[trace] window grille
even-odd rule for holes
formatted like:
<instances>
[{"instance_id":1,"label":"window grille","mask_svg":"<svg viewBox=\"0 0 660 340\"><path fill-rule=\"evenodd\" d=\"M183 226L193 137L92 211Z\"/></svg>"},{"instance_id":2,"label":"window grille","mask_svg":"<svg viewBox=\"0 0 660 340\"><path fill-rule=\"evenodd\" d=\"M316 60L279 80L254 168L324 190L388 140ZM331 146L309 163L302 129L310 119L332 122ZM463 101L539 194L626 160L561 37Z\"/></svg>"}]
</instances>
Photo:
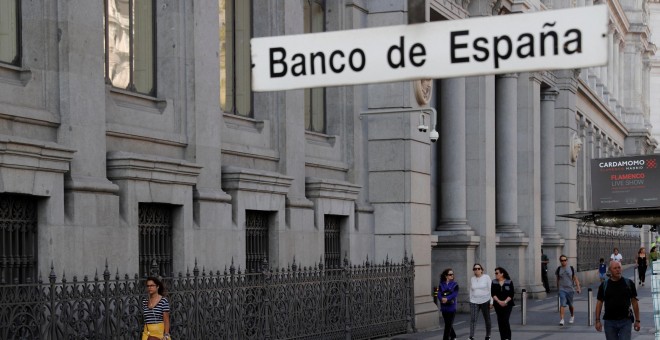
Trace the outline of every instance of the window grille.
<instances>
[{"instance_id":1,"label":"window grille","mask_svg":"<svg viewBox=\"0 0 660 340\"><path fill-rule=\"evenodd\" d=\"M325 88L321 87L322 88L304 89L304 110L305 126L306 130L315 132L326 133L326 125ZM304 1L304 33L316 33L325 31L325 1L318 0L314 1Z\"/></svg>"},{"instance_id":2,"label":"window grille","mask_svg":"<svg viewBox=\"0 0 660 340\"><path fill-rule=\"evenodd\" d=\"M158 275L165 276L171 275L173 271L172 230L172 210L171 206L163 204L145 203L139 203L139 273L141 277L149 276L152 263L155 260L158 267Z\"/></svg>"},{"instance_id":3,"label":"window grille","mask_svg":"<svg viewBox=\"0 0 660 340\"><path fill-rule=\"evenodd\" d=\"M105 81L115 87L139 93L153 96L156 92L155 79L156 72L155 67L156 35L155 4L154 0L105 0Z\"/></svg>"},{"instance_id":4,"label":"window grille","mask_svg":"<svg viewBox=\"0 0 660 340\"><path fill-rule=\"evenodd\" d=\"M269 217L269 212L246 210L246 273L261 272L261 267L264 259L269 260L269 227L268 223Z\"/></svg>"},{"instance_id":5,"label":"window grille","mask_svg":"<svg viewBox=\"0 0 660 340\"><path fill-rule=\"evenodd\" d=\"M252 116L251 67L250 46L249 42L252 35L252 13L252 1L246 0L219 0L219 29L220 51L219 61L220 77L220 105L224 112L247 117Z\"/></svg>"},{"instance_id":6,"label":"window grille","mask_svg":"<svg viewBox=\"0 0 660 340\"><path fill-rule=\"evenodd\" d=\"M0 199L0 283L21 283L36 282L37 260L37 208L36 199L26 196L7 194L1 194Z\"/></svg>"},{"instance_id":7,"label":"window grille","mask_svg":"<svg viewBox=\"0 0 660 340\"><path fill-rule=\"evenodd\" d=\"M21 24L21 6L19 0L0 0L0 63L5 63L19 66L21 57L21 36L20 32Z\"/></svg>"},{"instance_id":8,"label":"window grille","mask_svg":"<svg viewBox=\"0 0 660 340\"><path fill-rule=\"evenodd\" d=\"M324 215L324 227L325 233L324 237L325 251L325 268L339 268L341 264L341 230L340 226L341 220L341 216L331 215Z\"/></svg>"}]
</instances>

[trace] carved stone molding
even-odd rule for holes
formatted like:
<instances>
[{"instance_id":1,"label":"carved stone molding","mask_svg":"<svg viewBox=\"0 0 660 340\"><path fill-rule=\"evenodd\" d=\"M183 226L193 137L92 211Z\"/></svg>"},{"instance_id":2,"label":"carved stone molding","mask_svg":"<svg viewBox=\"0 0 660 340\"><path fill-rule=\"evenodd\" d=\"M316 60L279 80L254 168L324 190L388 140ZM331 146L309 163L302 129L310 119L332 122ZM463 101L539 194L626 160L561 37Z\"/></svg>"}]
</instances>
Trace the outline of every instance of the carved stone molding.
<instances>
[{"instance_id":1,"label":"carved stone molding","mask_svg":"<svg viewBox=\"0 0 660 340\"><path fill-rule=\"evenodd\" d=\"M433 79L421 79L413 81L414 92L417 102L420 106L424 106L428 104L432 96L433 84Z\"/></svg>"},{"instance_id":2,"label":"carved stone molding","mask_svg":"<svg viewBox=\"0 0 660 340\"><path fill-rule=\"evenodd\" d=\"M553 89L547 89L549 90L545 90L541 91L541 101L555 101L557 96L559 93L559 92Z\"/></svg>"},{"instance_id":3,"label":"carved stone molding","mask_svg":"<svg viewBox=\"0 0 660 340\"><path fill-rule=\"evenodd\" d=\"M583 144L582 140L578 135L577 133L573 132L570 143L570 151L571 153L570 158L572 163L574 163L577 161L579 153L581 149Z\"/></svg>"}]
</instances>

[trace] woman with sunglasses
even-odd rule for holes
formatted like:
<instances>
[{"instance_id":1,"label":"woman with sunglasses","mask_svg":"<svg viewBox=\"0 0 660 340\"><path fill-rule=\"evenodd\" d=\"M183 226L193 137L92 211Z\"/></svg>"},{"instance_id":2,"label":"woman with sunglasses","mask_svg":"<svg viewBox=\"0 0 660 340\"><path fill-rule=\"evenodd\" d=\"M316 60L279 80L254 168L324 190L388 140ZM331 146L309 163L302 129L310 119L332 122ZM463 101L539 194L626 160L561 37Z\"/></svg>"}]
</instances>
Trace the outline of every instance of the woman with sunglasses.
<instances>
[{"instance_id":1,"label":"woman with sunglasses","mask_svg":"<svg viewBox=\"0 0 660 340\"><path fill-rule=\"evenodd\" d=\"M157 277L148 277L146 280L146 288L148 296L143 298L142 303L144 326L141 340L150 340L154 338L159 339L170 339L170 308L163 283Z\"/></svg>"},{"instance_id":2,"label":"woman with sunglasses","mask_svg":"<svg viewBox=\"0 0 660 340\"><path fill-rule=\"evenodd\" d=\"M514 296L514 287L511 279L507 271L501 267L497 267L495 270L495 275L496 279L492 281L491 292L498 323L501 340L511 340L511 329L509 321L510 315L514 304L513 300Z\"/></svg>"},{"instance_id":3,"label":"woman with sunglasses","mask_svg":"<svg viewBox=\"0 0 660 340\"><path fill-rule=\"evenodd\" d=\"M473 267L474 276L470 279L470 292L469 296L470 304L470 335L469 339L474 339L474 333L479 311L482 313L486 326L486 340L490 340L491 328L491 323L489 310L492 305L491 300L491 278L485 273L481 264L477 263Z\"/></svg>"},{"instance_id":4,"label":"woman with sunglasses","mask_svg":"<svg viewBox=\"0 0 660 340\"><path fill-rule=\"evenodd\" d=\"M451 268L447 268L441 273L440 282L438 289L438 298L440 302L440 310L445 324L443 336L443 340L451 340L456 339L456 334L453 328L453 322L455 317L457 305L457 299L459 288L458 284L454 280L454 272Z\"/></svg>"}]
</instances>

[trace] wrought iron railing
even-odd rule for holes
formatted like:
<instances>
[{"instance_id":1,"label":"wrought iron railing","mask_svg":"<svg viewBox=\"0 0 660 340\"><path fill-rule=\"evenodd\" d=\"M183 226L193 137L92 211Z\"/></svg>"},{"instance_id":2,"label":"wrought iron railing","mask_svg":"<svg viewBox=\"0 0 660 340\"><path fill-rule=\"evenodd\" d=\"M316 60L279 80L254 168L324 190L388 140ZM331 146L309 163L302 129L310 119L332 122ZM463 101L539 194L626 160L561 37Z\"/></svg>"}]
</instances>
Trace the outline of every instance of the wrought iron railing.
<instances>
[{"instance_id":1,"label":"wrought iron railing","mask_svg":"<svg viewBox=\"0 0 660 340\"><path fill-rule=\"evenodd\" d=\"M35 282L37 275L36 271L38 229L37 200L30 196L10 194L0 194L0 281L19 283Z\"/></svg>"},{"instance_id":2,"label":"wrought iron railing","mask_svg":"<svg viewBox=\"0 0 660 340\"><path fill-rule=\"evenodd\" d=\"M599 264L599 259L604 257L606 265L615 246L623 256L622 264L631 264L636 262L636 255L639 249L641 240L638 232L631 232L609 227L602 227L585 225L578 227L577 234L577 270L581 271L597 269Z\"/></svg>"},{"instance_id":3,"label":"wrought iron railing","mask_svg":"<svg viewBox=\"0 0 660 340\"><path fill-rule=\"evenodd\" d=\"M140 270L139 274L142 276L149 272L151 263L155 260L159 267L158 270L163 276L172 275L173 261L173 238L172 231L173 227L172 218L172 207L166 204L148 203L139 203L139 252Z\"/></svg>"},{"instance_id":4,"label":"wrought iron railing","mask_svg":"<svg viewBox=\"0 0 660 340\"><path fill-rule=\"evenodd\" d=\"M414 264L405 257L401 264L384 263L377 265L367 263L357 266L349 265L346 259L341 269L325 269L322 264L312 268L298 267L295 263L287 268L274 270L264 269L261 273L247 274L235 269L233 265L223 273L199 271L196 264L192 273L164 279L168 288L171 308L171 333L175 339L293 339L297 338L356 339L373 338L414 331L414 306L413 295ZM124 277L120 278L118 272L113 279L107 267L101 277L68 280L63 276L59 283L52 268L48 281L31 284L0 284L0 339L139 339L142 330L141 299L145 296L144 279Z\"/></svg>"},{"instance_id":5,"label":"wrought iron railing","mask_svg":"<svg viewBox=\"0 0 660 340\"><path fill-rule=\"evenodd\" d=\"M264 211L246 210L246 273L258 273L261 268L263 258L268 259L269 253L269 212Z\"/></svg>"},{"instance_id":6,"label":"wrought iron railing","mask_svg":"<svg viewBox=\"0 0 660 340\"><path fill-rule=\"evenodd\" d=\"M341 264L341 216L335 215L324 215L324 242L325 266L328 268L339 268Z\"/></svg>"}]
</instances>

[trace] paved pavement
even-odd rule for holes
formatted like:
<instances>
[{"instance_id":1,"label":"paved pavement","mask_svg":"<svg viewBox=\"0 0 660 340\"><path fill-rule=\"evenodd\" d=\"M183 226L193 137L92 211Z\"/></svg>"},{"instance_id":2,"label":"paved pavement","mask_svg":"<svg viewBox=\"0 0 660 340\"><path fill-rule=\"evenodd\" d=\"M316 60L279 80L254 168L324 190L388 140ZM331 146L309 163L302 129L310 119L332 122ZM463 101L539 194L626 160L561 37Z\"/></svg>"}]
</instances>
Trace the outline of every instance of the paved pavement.
<instances>
[{"instance_id":1,"label":"paved pavement","mask_svg":"<svg viewBox=\"0 0 660 340\"><path fill-rule=\"evenodd\" d=\"M565 326L559 326L559 314L557 310L557 292L550 292L548 297L542 300L528 300L527 325L521 325L521 309L519 295L517 297L515 306L511 316L512 335L513 339L556 339L567 340L571 339L588 340L594 339L605 340L605 335L601 332L597 332L593 326L588 326L587 313L587 288L593 288L594 308L598 285L596 284L584 288L581 294L575 294L575 324L569 324L567 317ZM639 340L654 340L653 306L651 298L651 277L649 269L645 286L638 286L637 288L640 299L641 325L641 332L632 331L632 339ZM413 339L438 340L442 339L443 328L444 322L440 319L440 327L435 329L411 334L405 334L396 336L390 339ZM469 335L469 313L459 313L456 317L454 327L458 339L467 339ZM479 340L485 338L485 328L483 319L480 315L477 324L475 339ZM492 340L500 339L495 312L491 311L492 330L491 335ZM623 272L626 277L632 277L633 269L628 269ZM571 315L566 309L566 316Z\"/></svg>"}]
</instances>

